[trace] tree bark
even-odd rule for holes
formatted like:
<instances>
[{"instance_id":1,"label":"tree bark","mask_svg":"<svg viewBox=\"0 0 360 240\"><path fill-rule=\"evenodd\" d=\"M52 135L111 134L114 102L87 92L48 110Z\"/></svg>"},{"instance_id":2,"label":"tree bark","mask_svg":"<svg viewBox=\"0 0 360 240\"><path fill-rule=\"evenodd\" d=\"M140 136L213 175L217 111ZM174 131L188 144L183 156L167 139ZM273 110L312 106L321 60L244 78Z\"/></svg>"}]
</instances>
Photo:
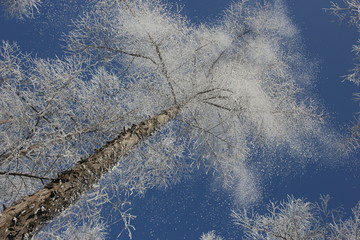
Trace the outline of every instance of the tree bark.
<instances>
[{"instance_id":1,"label":"tree bark","mask_svg":"<svg viewBox=\"0 0 360 240\"><path fill-rule=\"evenodd\" d=\"M81 195L92 187L100 178L117 164L120 158L127 154L134 146L140 142L142 138L149 136L176 116L180 111L180 106L174 106L156 116L146 120L137 125L133 125L130 129L125 130L116 138L97 150L89 157L79 162L71 169L60 173L58 177L38 191L17 201L10 207L4 210L0 216L0 239L30 239L32 235L38 231L48 222L55 217L80 198Z\"/></svg>"}]
</instances>

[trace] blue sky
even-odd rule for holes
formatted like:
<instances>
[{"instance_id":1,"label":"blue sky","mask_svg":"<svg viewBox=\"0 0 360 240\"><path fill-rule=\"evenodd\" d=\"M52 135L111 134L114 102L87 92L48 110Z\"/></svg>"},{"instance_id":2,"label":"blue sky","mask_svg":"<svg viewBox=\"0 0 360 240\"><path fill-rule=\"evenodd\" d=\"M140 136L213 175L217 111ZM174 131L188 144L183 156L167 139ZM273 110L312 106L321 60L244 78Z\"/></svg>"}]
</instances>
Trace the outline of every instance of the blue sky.
<instances>
[{"instance_id":1,"label":"blue sky","mask_svg":"<svg viewBox=\"0 0 360 240\"><path fill-rule=\"evenodd\" d=\"M211 176L206 176L199 173L194 179L188 180L165 191L157 190L152 190L142 199L135 200L133 214L138 216L134 223L137 230L134 233L134 239L198 239L201 233L214 230L226 239L238 239L242 234L232 223L229 214L232 207L231 199L228 194L214 186ZM288 4L290 15L300 29L306 55L319 63L316 90L326 109L330 112L332 124L337 128L344 128L354 120L354 113L358 111L358 104L352 100L353 94L360 90L351 83L342 81L342 77L353 67L354 56L351 52L351 47L357 40L358 35L355 28L345 22L340 23L337 18L322 10L330 5L330 0L285 0ZM333 206L342 205L347 212L360 200L360 178L359 165L339 164L335 166L310 166L284 178L273 179L272 183L266 186L260 206L266 204L269 200L278 201L286 198L286 194L292 194L296 197L303 197L311 201L317 201L320 194L330 194L333 198ZM40 8L41 12L35 19L19 22L0 17L0 39L18 42L22 51L30 52L40 57L48 57L61 56L62 52L60 37L62 32L66 32L71 23L70 19L81 9L74 7L60 7L54 4L46 9ZM232 1L226 0L170 0L184 7L183 11L193 22L211 22L217 19L221 11ZM119 233L121 225L112 227L111 239ZM358 156L354 155L351 160L341 159L340 161L356 162ZM44 6L51 0L44 0ZM120 239L127 239L124 234Z\"/></svg>"}]
</instances>

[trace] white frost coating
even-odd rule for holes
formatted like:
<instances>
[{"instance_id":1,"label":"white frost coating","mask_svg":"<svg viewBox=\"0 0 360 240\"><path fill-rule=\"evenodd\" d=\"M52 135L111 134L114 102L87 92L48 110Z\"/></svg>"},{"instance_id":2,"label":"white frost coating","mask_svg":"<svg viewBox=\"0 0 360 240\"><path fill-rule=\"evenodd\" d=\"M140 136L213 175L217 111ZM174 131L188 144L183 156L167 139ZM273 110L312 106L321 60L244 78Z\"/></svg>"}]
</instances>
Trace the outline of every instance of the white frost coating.
<instances>
[{"instance_id":1,"label":"white frost coating","mask_svg":"<svg viewBox=\"0 0 360 240\"><path fill-rule=\"evenodd\" d=\"M266 11L261 11L263 12L258 14L255 12L251 14L257 15L257 17L247 22L250 26L260 32L272 32L276 33L280 37L292 37L298 33L297 29L293 24L289 16L285 5L283 1L275 0L273 4L269 2L264 4Z\"/></svg>"},{"instance_id":2,"label":"white frost coating","mask_svg":"<svg viewBox=\"0 0 360 240\"><path fill-rule=\"evenodd\" d=\"M253 177L253 173L244 166L244 167L240 168L236 171L237 181L237 183L234 188L234 195L235 203L244 207L246 207L250 206L258 201L261 196L261 191L260 184L257 182L259 181L254 175Z\"/></svg>"}]
</instances>

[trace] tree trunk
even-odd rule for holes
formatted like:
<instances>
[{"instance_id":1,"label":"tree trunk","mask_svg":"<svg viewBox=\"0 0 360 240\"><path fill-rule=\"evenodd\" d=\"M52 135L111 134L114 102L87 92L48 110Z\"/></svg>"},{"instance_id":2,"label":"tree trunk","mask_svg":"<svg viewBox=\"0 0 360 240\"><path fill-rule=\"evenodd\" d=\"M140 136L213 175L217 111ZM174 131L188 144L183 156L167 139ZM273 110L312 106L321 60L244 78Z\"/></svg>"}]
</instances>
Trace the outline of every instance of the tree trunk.
<instances>
[{"instance_id":1,"label":"tree trunk","mask_svg":"<svg viewBox=\"0 0 360 240\"><path fill-rule=\"evenodd\" d=\"M176 116L180 111L180 106L175 106L154 117L144 121L137 125L133 125L130 129L125 130L116 138L97 150L90 156L86 159L80 161L71 169L63 172L54 180L32 195L24 197L2 212L0 216L0 239L30 239L33 234L41 229L41 227L55 217L80 198L83 193L89 189L107 172L118 163L119 159L128 153L143 138L149 136Z\"/></svg>"}]
</instances>

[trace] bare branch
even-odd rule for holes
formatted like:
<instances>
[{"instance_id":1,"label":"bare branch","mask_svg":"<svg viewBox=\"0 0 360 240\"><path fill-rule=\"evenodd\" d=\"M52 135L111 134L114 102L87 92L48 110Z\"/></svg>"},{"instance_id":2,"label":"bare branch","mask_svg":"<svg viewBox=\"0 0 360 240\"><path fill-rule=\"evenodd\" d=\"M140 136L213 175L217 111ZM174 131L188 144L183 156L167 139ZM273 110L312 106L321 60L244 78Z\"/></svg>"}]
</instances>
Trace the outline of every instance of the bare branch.
<instances>
[{"instance_id":1,"label":"bare branch","mask_svg":"<svg viewBox=\"0 0 360 240\"><path fill-rule=\"evenodd\" d=\"M101 46L89 45L85 47L87 48L98 49L100 49L116 53L121 54L122 54L138 58L142 58L150 61L154 64L157 65L157 61L156 63L152 58L136 53L132 53L119 49L109 47L105 46ZM81 52L85 50L85 48L81 50L78 51Z\"/></svg>"},{"instance_id":2,"label":"bare branch","mask_svg":"<svg viewBox=\"0 0 360 240\"><path fill-rule=\"evenodd\" d=\"M0 175L4 175L7 176L5 175L14 176L25 177L37 179L44 180L54 180L54 178L43 177L31 174L24 173L10 172L0 171Z\"/></svg>"},{"instance_id":3,"label":"bare branch","mask_svg":"<svg viewBox=\"0 0 360 240\"><path fill-rule=\"evenodd\" d=\"M213 103L205 101L204 102L204 103L214 106L218 108L223 109L228 111L232 111L233 110L227 107L223 106Z\"/></svg>"}]
</instances>

